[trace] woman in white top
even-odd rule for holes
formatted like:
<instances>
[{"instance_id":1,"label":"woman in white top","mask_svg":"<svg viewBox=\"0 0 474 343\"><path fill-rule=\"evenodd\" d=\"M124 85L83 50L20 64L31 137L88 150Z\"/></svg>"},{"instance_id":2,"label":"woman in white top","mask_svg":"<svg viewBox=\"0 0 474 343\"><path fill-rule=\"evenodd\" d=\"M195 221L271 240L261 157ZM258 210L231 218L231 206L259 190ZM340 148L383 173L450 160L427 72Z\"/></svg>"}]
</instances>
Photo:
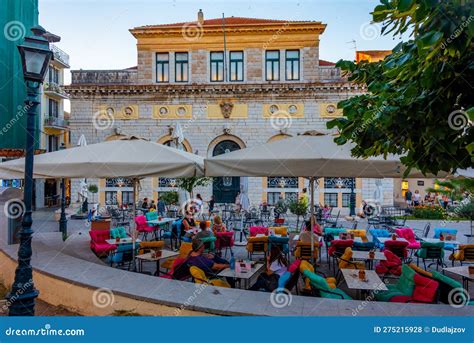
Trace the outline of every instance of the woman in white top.
<instances>
[{"instance_id":1,"label":"woman in white top","mask_svg":"<svg viewBox=\"0 0 474 343\"><path fill-rule=\"evenodd\" d=\"M266 266L266 272L259 275L256 284L249 289L252 290L261 290L271 292L278 288L278 282L280 277L288 271L288 263L286 259L278 247L274 246L267 257Z\"/></svg>"}]
</instances>

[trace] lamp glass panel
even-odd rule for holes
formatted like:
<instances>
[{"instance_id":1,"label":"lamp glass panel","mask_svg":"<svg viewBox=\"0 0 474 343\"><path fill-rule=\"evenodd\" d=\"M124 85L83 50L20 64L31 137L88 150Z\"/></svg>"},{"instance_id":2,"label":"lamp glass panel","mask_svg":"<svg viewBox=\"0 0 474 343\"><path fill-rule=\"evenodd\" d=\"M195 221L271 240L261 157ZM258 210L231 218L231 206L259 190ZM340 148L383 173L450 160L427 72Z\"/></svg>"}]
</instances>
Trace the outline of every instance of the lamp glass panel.
<instances>
[{"instance_id":1,"label":"lamp glass panel","mask_svg":"<svg viewBox=\"0 0 474 343\"><path fill-rule=\"evenodd\" d=\"M33 74L40 75L46 58L46 54L42 54L37 52L26 50L24 52L25 55L26 71Z\"/></svg>"}]
</instances>

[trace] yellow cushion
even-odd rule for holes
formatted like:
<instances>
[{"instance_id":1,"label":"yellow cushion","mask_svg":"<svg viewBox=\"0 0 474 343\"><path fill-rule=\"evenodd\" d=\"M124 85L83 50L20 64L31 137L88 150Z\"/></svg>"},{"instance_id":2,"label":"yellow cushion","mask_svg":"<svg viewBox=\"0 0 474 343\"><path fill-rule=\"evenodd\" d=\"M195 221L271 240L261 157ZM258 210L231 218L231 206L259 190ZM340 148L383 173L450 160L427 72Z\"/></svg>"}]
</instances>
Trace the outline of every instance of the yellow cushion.
<instances>
[{"instance_id":1,"label":"yellow cushion","mask_svg":"<svg viewBox=\"0 0 474 343\"><path fill-rule=\"evenodd\" d=\"M194 278L194 282L198 284L207 283L208 281L208 279L203 270L195 266L191 266L190 268L190 272L193 278Z\"/></svg>"},{"instance_id":2,"label":"yellow cushion","mask_svg":"<svg viewBox=\"0 0 474 343\"><path fill-rule=\"evenodd\" d=\"M327 279L326 277L327 284L328 282L329 287L334 289L337 288L337 283L336 278L332 277L328 277Z\"/></svg>"},{"instance_id":3,"label":"yellow cushion","mask_svg":"<svg viewBox=\"0 0 474 343\"><path fill-rule=\"evenodd\" d=\"M313 273L314 273L314 267L308 261L302 260L300 264L299 269L300 273L303 274L305 270L307 270ZM303 287L307 290L310 290L311 288L310 284L310 280L307 278L304 279L305 283L305 287Z\"/></svg>"},{"instance_id":4,"label":"yellow cushion","mask_svg":"<svg viewBox=\"0 0 474 343\"><path fill-rule=\"evenodd\" d=\"M232 288L231 287L225 280L218 279L214 279L209 281L211 285L218 287Z\"/></svg>"},{"instance_id":5,"label":"yellow cushion","mask_svg":"<svg viewBox=\"0 0 474 343\"><path fill-rule=\"evenodd\" d=\"M282 236L285 237L287 236L287 228L286 226L283 226L279 227L269 227L269 230L273 230L274 233Z\"/></svg>"},{"instance_id":6,"label":"yellow cushion","mask_svg":"<svg viewBox=\"0 0 474 343\"><path fill-rule=\"evenodd\" d=\"M294 251L294 256L297 258L301 258L301 246L305 246L310 247L311 245L311 243L307 243L299 241L298 240L296 247ZM314 244L313 252L313 256L316 260L318 258L319 252L319 242L315 243ZM304 256L307 257L309 256Z\"/></svg>"},{"instance_id":7,"label":"yellow cushion","mask_svg":"<svg viewBox=\"0 0 474 343\"><path fill-rule=\"evenodd\" d=\"M175 259L173 258L169 259L168 259L161 263L161 268L165 269L169 269L168 270L172 268L173 264Z\"/></svg>"},{"instance_id":8,"label":"yellow cushion","mask_svg":"<svg viewBox=\"0 0 474 343\"><path fill-rule=\"evenodd\" d=\"M411 268L416 272L421 275L427 277L431 278L433 277L432 273L429 272L419 267L414 263L410 263L409 266Z\"/></svg>"},{"instance_id":9,"label":"yellow cushion","mask_svg":"<svg viewBox=\"0 0 474 343\"><path fill-rule=\"evenodd\" d=\"M186 258L192 250L192 243L190 242L182 242L179 251L179 257Z\"/></svg>"},{"instance_id":10,"label":"yellow cushion","mask_svg":"<svg viewBox=\"0 0 474 343\"><path fill-rule=\"evenodd\" d=\"M366 230L359 229L355 229L353 230L347 230L347 231L350 235L351 233L355 236L353 237L359 237L361 238L363 242L368 242L367 233L366 235Z\"/></svg>"},{"instance_id":11,"label":"yellow cushion","mask_svg":"<svg viewBox=\"0 0 474 343\"><path fill-rule=\"evenodd\" d=\"M153 249L154 250L159 250L164 248L164 241L152 241L150 242L140 242L139 246L140 246L139 254L143 254Z\"/></svg>"},{"instance_id":12,"label":"yellow cushion","mask_svg":"<svg viewBox=\"0 0 474 343\"><path fill-rule=\"evenodd\" d=\"M365 269L365 265L364 262L355 262L351 261L353 254L352 249L351 247L347 247L339 262L339 269ZM346 262L349 261L353 263Z\"/></svg>"},{"instance_id":13,"label":"yellow cushion","mask_svg":"<svg viewBox=\"0 0 474 343\"><path fill-rule=\"evenodd\" d=\"M263 251L265 251L266 252L268 248L268 237L266 236L264 237L248 237L247 241L247 245L246 248L248 252L254 252L254 243L264 243L263 247Z\"/></svg>"}]
</instances>

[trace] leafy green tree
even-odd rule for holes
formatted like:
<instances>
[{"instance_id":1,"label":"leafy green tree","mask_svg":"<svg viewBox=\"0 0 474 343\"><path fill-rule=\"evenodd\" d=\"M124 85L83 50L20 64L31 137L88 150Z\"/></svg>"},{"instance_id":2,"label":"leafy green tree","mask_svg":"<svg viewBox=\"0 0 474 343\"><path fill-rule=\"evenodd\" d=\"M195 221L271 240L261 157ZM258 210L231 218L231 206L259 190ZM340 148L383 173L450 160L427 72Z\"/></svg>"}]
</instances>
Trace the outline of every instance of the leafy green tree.
<instances>
[{"instance_id":1,"label":"leafy green tree","mask_svg":"<svg viewBox=\"0 0 474 343\"><path fill-rule=\"evenodd\" d=\"M177 186L182 189L188 192L191 198L194 198L194 194L193 192L194 188L195 188L199 186L205 186L209 185L212 180L212 178L208 177L189 177L185 178L181 178L177 179Z\"/></svg>"},{"instance_id":2,"label":"leafy green tree","mask_svg":"<svg viewBox=\"0 0 474 343\"><path fill-rule=\"evenodd\" d=\"M337 127L341 135L334 140L340 145L350 141L356 144L351 153L358 158L391 154L402 154L402 162L409 168L417 168L426 174L472 167L474 160L474 133L472 129L474 92L474 48L472 39L474 32L474 10L472 1L456 0L382 0L372 13L374 22L382 24L382 34L398 36L409 33L409 40L397 45L384 60L373 63L362 61L357 64L351 61L340 61L336 64L348 75L350 81L367 87L367 92L338 103L338 107L343 109L343 116L327 123L328 128Z\"/></svg>"},{"instance_id":3,"label":"leafy green tree","mask_svg":"<svg viewBox=\"0 0 474 343\"><path fill-rule=\"evenodd\" d=\"M300 230L299 225L300 217L304 217L307 213L307 209L308 209L307 205L304 201L298 200L294 200L289 202L288 207L291 213L292 213L297 216L296 230Z\"/></svg>"},{"instance_id":4,"label":"leafy green tree","mask_svg":"<svg viewBox=\"0 0 474 343\"><path fill-rule=\"evenodd\" d=\"M435 185L439 186L436 188L430 188L426 191L433 192L437 192L449 196L452 200L456 200L461 201L466 197L466 194L474 194L474 179L465 178L467 179L457 179L443 180L445 181L439 180L435 180Z\"/></svg>"}]
</instances>

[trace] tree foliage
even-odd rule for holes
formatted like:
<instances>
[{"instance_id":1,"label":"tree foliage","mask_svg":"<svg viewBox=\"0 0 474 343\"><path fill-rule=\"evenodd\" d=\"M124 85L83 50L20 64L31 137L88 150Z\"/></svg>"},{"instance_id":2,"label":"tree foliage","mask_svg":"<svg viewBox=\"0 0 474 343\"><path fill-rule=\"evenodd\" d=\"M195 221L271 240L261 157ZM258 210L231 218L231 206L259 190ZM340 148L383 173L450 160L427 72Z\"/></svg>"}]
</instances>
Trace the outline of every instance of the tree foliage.
<instances>
[{"instance_id":1,"label":"tree foliage","mask_svg":"<svg viewBox=\"0 0 474 343\"><path fill-rule=\"evenodd\" d=\"M338 103L338 107L343 109L343 116L328 122L328 128L338 127L341 135L334 140L340 145L350 141L356 144L352 152L357 158L391 154L402 154L402 161L408 168L416 168L426 173L450 172L472 166L474 159L474 133L472 129L474 92L474 48L472 40L474 32L474 10L472 1L454 0L382 0L372 13L374 22L382 24L382 34L396 36L409 33L409 39L397 45L384 60L373 63L365 61L358 63L340 60L337 64L352 82L367 86L367 92Z\"/></svg>"},{"instance_id":2,"label":"tree foliage","mask_svg":"<svg viewBox=\"0 0 474 343\"><path fill-rule=\"evenodd\" d=\"M460 201L464 199L468 195L474 194L474 179L452 179L448 180L435 180L436 188L430 188L426 191L433 192L437 192L449 196L451 199Z\"/></svg>"},{"instance_id":3,"label":"tree foliage","mask_svg":"<svg viewBox=\"0 0 474 343\"><path fill-rule=\"evenodd\" d=\"M194 196L193 192L194 188L195 188L199 186L207 186L212 180L212 178L208 177L189 177L185 178L181 178L177 179L177 186L182 189L188 192L192 198Z\"/></svg>"}]
</instances>

